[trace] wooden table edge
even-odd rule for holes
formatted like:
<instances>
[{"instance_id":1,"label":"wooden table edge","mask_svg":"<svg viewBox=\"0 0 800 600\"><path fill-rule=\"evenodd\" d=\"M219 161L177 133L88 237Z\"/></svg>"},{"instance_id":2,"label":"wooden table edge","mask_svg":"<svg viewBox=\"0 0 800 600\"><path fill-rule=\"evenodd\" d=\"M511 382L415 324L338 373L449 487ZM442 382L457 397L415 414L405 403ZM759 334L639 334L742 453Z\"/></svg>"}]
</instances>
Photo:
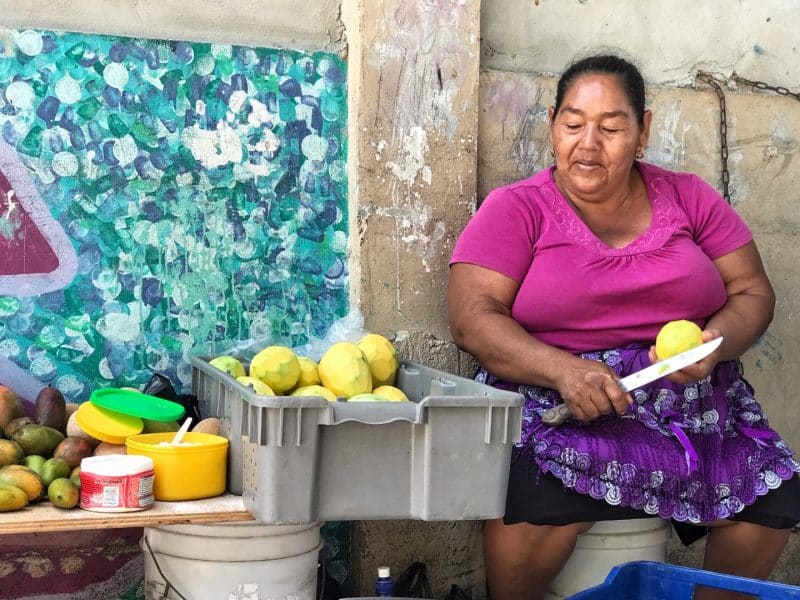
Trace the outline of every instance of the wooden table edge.
<instances>
[{"instance_id":1,"label":"wooden table edge","mask_svg":"<svg viewBox=\"0 0 800 600\"><path fill-rule=\"evenodd\" d=\"M60 509L47 502L32 504L22 510L0 513L0 534L10 534L136 527L145 527L161 525L213 523L250 521L254 518L245 508L241 497L228 494L212 498L177 502L156 502L152 508L140 511L111 513L89 511L78 508L68 509Z\"/></svg>"}]
</instances>

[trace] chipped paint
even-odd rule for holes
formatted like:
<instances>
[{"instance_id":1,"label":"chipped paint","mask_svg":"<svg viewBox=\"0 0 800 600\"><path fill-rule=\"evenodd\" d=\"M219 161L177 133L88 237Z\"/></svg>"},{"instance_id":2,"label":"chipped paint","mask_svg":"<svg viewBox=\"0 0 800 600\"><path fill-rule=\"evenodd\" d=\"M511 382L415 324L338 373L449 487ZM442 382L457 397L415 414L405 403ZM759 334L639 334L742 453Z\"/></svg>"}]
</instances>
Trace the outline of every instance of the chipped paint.
<instances>
[{"instance_id":1,"label":"chipped paint","mask_svg":"<svg viewBox=\"0 0 800 600\"><path fill-rule=\"evenodd\" d=\"M386 148L388 144L385 140L380 140L375 144L376 148L375 158L376 162L380 162L382 159L382 153Z\"/></svg>"},{"instance_id":2,"label":"chipped paint","mask_svg":"<svg viewBox=\"0 0 800 600\"><path fill-rule=\"evenodd\" d=\"M781 164L778 170L773 177L778 177L784 174L791 165L800 148L798 141L793 132L785 123L774 121L772 127L767 145L764 150L766 160L782 158Z\"/></svg>"},{"instance_id":3,"label":"chipped paint","mask_svg":"<svg viewBox=\"0 0 800 600\"><path fill-rule=\"evenodd\" d=\"M39 555L21 557L22 568L28 575L34 578L38 578L50 576L55 569L53 563L49 558Z\"/></svg>"},{"instance_id":4,"label":"chipped paint","mask_svg":"<svg viewBox=\"0 0 800 600\"><path fill-rule=\"evenodd\" d=\"M412 127L423 125L444 132L452 141L459 124L459 116L471 107L454 105L454 101L460 91L473 56L470 44L461 39L463 24L469 17L469 11L464 4L455 7L449 2L433 2L429 0L401 0L386 21L388 37L375 43L372 63L378 71L398 74L393 89L386 89L389 85L384 79L381 84L385 88L378 90L380 100L390 103L391 121L400 137L408 134Z\"/></svg>"},{"instance_id":5,"label":"chipped paint","mask_svg":"<svg viewBox=\"0 0 800 600\"><path fill-rule=\"evenodd\" d=\"M386 165L397 179L405 183L409 188L413 186L418 176L430 186L432 176L430 167L426 163L426 156L429 150L426 131L420 127L414 126L404 138L401 144L401 151L403 155L401 162L388 161Z\"/></svg>"},{"instance_id":6,"label":"chipped paint","mask_svg":"<svg viewBox=\"0 0 800 600\"><path fill-rule=\"evenodd\" d=\"M744 164L744 155L742 142L739 138L736 127L737 117L732 112L728 114L728 167L730 175L730 184L729 184L731 203L734 206L750 197L750 186L751 182L743 170Z\"/></svg>"},{"instance_id":7,"label":"chipped paint","mask_svg":"<svg viewBox=\"0 0 800 600\"><path fill-rule=\"evenodd\" d=\"M676 102L666 112L662 112L663 116L658 123L654 123L651 131L650 142L646 150L646 160L670 169L681 169L685 163L686 153L686 146L685 141L687 132L692 127L684 122L681 126L681 114L680 105Z\"/></svg>"},{"instance_id":8,"label":"chipped paint","mask_svg":"<svg viewBox=\"0 0 800 600\"><path fill-rule=\"evenodd\" d=\"M425 188L434 184L434 164L438 181L454 179L460 172L448 173L454 163L433 160L430 153L441 144L474 144L474 138L458 140L457 132L463 128L463 115L474 112L474 104L462 99L466 78L475 76L476 36L470 29L474 25L475 5L464 0L457 4L438 0L399 0L391 6L391 12L380 13L376 27L382 34L377 36L368 62L382 75L377 81L377 111L392 128L388 136L373 143L375 163L384 163L383 169L377 172L376 181L388 207L362 205L358 213L359 227L365 230L371 214L394 221L395 280L393 284L398 310L402 304L400 275L405 254L410 253L419 259L422 269L430 273L441 260L441 243L447 236L445 222L434 216L425 196ZM460 179L449 185L454 191L464 189ZM460 154L453 160L461 160Z\"/></svg>"}]
</instances>

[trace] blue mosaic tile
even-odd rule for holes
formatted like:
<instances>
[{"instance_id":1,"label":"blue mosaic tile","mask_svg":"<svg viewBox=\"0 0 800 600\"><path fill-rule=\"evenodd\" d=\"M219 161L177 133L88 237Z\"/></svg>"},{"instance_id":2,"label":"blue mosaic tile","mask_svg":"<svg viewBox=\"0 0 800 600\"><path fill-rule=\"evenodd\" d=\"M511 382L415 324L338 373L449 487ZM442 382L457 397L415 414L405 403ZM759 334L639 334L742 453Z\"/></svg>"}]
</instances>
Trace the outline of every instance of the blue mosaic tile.
<instances>
[{"instance_id":1,"label":"blue mosaic tile","mask_svg":"<svg viewBox=\"0 0 800 600\"><path fill-rule=\"evenodd\" d=\"M0 199L0 256L0 308L0 356L40 382L56 384L71 401L82 401L98 385L140 386L157 370L186 390L190 380L189 357L242 340L255 339L296 346L322 334L348 309L346 137L346 70L336 55L216 44L159 41L47 31L6 30L0 57L0 138L9 184L29 176L35 193L20 189ZM52 223L36 241L32 229L43 209ZM47 252L72 269L61 273L43 268ZM24 243L50 243L37 257Z\"/></svg>"}]
</instances>

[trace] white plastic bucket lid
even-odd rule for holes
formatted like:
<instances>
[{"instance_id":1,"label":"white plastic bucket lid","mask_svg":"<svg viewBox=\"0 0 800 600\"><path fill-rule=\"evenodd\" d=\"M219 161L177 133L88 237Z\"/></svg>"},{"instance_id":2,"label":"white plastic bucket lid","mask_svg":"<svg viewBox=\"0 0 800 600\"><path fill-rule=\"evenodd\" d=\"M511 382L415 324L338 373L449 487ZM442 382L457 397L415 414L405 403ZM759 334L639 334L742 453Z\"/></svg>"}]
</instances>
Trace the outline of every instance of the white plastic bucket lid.
<instances>
[{"instance_id":1,"label":"white plastic bucket lid","mask_svg":"<svg viewBox=\"0 0 800 600\"><path fill-rule=\"evenodd\" d=\"M154 466L153 460L147 456L139 455L104 455L106 456L88 457L81 460L81 472L94 474L102 476L118 476L129 475L152 470Z\"/></svg>"}]
</instances>

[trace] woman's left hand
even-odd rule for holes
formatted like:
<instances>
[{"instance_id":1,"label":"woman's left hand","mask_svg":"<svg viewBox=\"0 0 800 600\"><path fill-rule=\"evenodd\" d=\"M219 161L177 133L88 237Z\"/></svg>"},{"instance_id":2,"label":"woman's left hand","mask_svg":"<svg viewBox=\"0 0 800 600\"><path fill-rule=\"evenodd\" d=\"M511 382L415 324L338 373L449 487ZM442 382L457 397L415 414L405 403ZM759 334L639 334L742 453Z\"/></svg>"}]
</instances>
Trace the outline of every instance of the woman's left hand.
<instances>
[{"instance_id":1,"label":"woman's left hand","mask_svg":"<svg viewBox=\"0 0 800 600\"><path fill-rule=\"evenodd\" d=\"M679 384L688 385L706 377L711 373L719 361L720 352L720 348L717 349L701 360L666 376L668 380ZM702 332L703 343L708 342L721 336L721 332L716 329L709 329ZM651 364L658 361L655 351L655 346L651 346L649 353L649 357Z\"/></svg>"}]
</instances>

